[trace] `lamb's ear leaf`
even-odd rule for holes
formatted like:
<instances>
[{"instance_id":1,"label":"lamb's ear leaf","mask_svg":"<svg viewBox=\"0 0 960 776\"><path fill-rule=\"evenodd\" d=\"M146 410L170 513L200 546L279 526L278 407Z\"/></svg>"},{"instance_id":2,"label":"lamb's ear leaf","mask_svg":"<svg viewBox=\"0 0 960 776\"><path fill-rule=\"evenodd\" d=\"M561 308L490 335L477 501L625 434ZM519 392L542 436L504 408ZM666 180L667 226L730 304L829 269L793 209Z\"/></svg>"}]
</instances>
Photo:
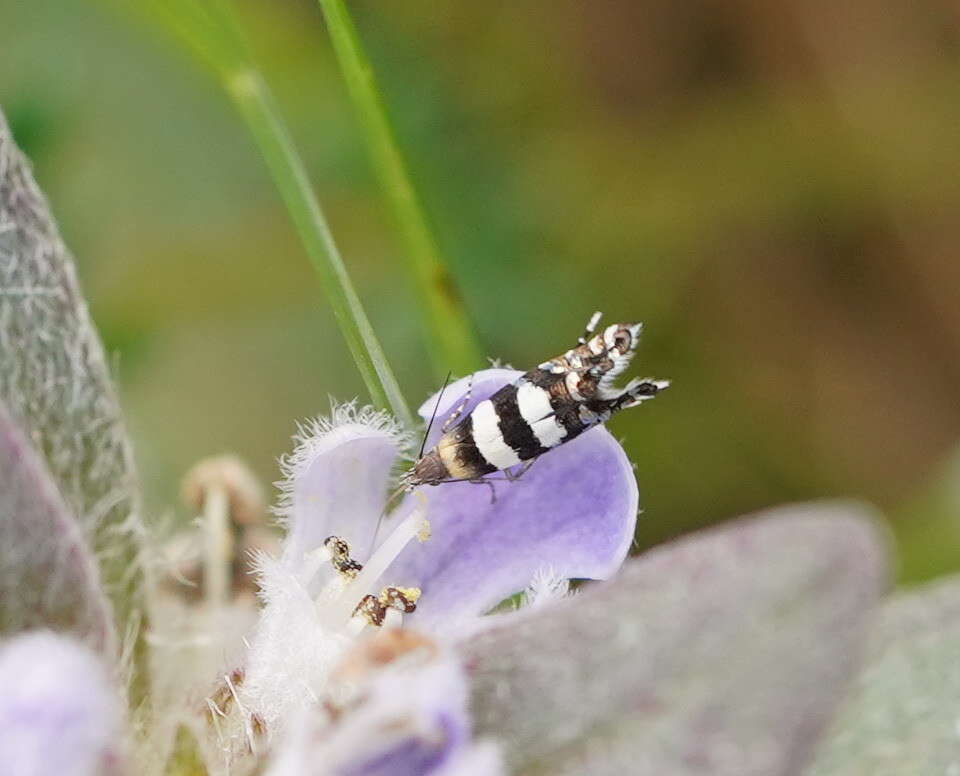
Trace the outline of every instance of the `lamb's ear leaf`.
<instances>
[{"instance_id":1,"label":"lamb's ear leaf","mask_svg":"<svg viewBox=\"0 0 960 776\"><path fill-rule=\"evenodd\" d=\"M872 632L865 669L860 673L851 698L836 721L819 752L811 773L816 776L903 775L960 773L960 671L957 664L960 653L960 574L914 590L897 594L883 605L877 625Z\"/></svg>"},{"instance_id":2,"label":"lamb's ear leaf","mask_svg":"<svg viewBox=\"0 0 960 776\"><path fill-rule=\"evenodd\" d=\"M7 634L42 627L75 633L97 651L111 653L116 647L110 606L102 591L95 559L88 547L79 525L64 503L43 462L0 403L0 633Z\"/></svg>"},{"instance_id":3,"label":"lamb's ear leaf","mask_svg":"<svg viewBox=\"0 0 960 776\"><path fill-rule=\"evenodd\" d=\"M129 442L103 350L80 291L72 258L60 237L47 204L34 179L29 164L15 144L5 120L0 113L0 400L38 451L70 512L76 516L85 538L97 558L101 579L114 611L118 632L124 637L123 654L132 656L136 667L142 654L142 575L138 566L141 526L140 496ZM132 701L138 701L140 682L134 678ZM130 676L143 678L137 669Z\"/></svg>"},{"instance_id":4,"label":"lamb's ear leaf","mask_svg":"<svg viewBox=\"0 0 960 776\"><path fill-rule=\"evenodd\" d=\"M530 613L510 615L463 646L474 681L473 705L479 734L497 735L514 772L526 774L734 774L738 776L794 774L808 762L817 738L828 723L857 662L869 616L885 582L884 542L868 509L848 503L817 503L780 508L666 545L628 563L616 579Z\"/></svg>"}]
</instances>

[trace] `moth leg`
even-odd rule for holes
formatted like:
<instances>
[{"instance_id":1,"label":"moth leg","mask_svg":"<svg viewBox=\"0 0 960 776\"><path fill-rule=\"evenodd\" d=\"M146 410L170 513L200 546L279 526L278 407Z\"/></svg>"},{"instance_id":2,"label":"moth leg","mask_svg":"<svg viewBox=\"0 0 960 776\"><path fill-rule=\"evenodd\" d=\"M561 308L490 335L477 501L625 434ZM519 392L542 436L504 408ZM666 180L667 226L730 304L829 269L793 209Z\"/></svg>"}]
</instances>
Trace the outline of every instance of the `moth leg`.
<instances>
[{"instance_id":1,"label":"moth leg","mask_svg":"<svg viewBox=\"0 0 960 776\"><path fill-rule=\"evenodd\" d=\"M583 333L578 340L578 345L584 345L591 338L602 315L602 314L599 310L592 315L587 324Z\"/></svg>"},{"instance_id":2,"label":"moth leg","mask_svg":"<svg viewBox=\"0 0 960 776\"><path fill-rule=\"evenodd\" d=\"M482 475L477 477L468 479L458 478L449 478L425 482L417 483L414 488L419 487L423 485L436 486L444 484L454 484L458 483L463 484L484 484L495 481L505 481L505 478L494 478Z\"/></svg>"},{"instance_id":3,"label":"moth leg","mask_svg":"<svg viewBox=\"0 0 960 776\"><path fill-rule=\"evenodd\" d=\"M479 477L469 480L470 484L482 485L486 485L490 488L491 496L490 504L496 504L496 491L492 480L484 477Z\"/></svg>"},{"instance_id":4,"label":"moth leg","mask_svg":"<svg viewBox=\"0 0 960 776\"><path fill-rule=\"evenodd\" d=\"M470 400L473 386L473 377L472 373L469 379L466 393L461 401L444 422L441 428L441 433L445 434L459 419L463 413L465 407Z\"/></svg>"},{"instance_id":5,"label":"moth leg","mask_svg":"<svg viewBox=\"0 0 960 776\"><path fill-rule=\"evenodd\" d=\"M532 466L539 457L539 456L524 461L518 471L514 473L509 470L503 470L504 475L507 480L514 482L520 479Z\"/></svg>"}]
</instances>

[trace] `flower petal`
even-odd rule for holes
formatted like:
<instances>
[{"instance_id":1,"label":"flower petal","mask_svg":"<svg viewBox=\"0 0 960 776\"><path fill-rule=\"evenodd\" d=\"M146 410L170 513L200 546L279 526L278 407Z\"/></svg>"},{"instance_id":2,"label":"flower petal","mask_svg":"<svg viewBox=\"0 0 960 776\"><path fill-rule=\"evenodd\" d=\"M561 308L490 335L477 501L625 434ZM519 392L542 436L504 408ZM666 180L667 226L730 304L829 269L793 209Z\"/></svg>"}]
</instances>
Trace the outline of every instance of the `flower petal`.
<instances>
[{"instance_id":1,"label":"flower petal","mask_svg":"<svg viewBox=\"0 0 960 776\"><path fill-rule=\"evenodd\" d=\"M463 670L453 658L447 657L420 667L390 669L374 680L368 701L353 713L353 718L339 732L338 738L344 741L367 742L364 748L355 745L354 763L339 770L345 776L415 776L429 773L450 760L453 755L470 743L470 722L467 711L467 691Z\"/></svg>"},{"instance_id":2,"label":"flower petal","mask_svg":"<svg viewBox=\"0 0 960 776\"><path fill-rule=\"evenodd\" d=\"M121 749L119 703L104 667L92 653L72 639L44 631L21 635L0 646L0 753L3 773L12 776L101 776L119 772Z\"/></svg>"},{"instance_id":3,"label":"flower petal","mask_svg":"<svg viewBox=\"0 0 960 776\"><path fill-rule=\"evenodd\" d=\"M496 500L492 503L490 487L467 482L448 483L419 489L427 496L432 539L422 544L408 546L382 578L385 584L418 585L423 593L418 608L408 621L424 628L463 622L489 610L503 599L523 589L538 572L548 568L555 577L606 579L620 566L632 542L639 498L633 469L620 444L601 426L543 455L518 481L495 483ZM521 374L511 370L495 369L477 373L467 410ZM467 381L461 380L447 388L441 408L448 411L460 402ZM429 415L437 400L431 399L420 410ZM412 508L412 498L400 510Z\"/></svg>"},{"instance_id":4,"label":"flower petal","mask_svg":"<svg viewBox=\"0 0 960 776\"><path fill-rule=\"evenodd\" d=\"M490 744L474 745L471 740L471 726L467 708L468 694L463 668L451 654L424 656L408 655L388 668L366 676L349 691L350 699L330 721L324 721L316 708L302 710L276 748L269 776L426 776L431 774L451 776L497 776L502 773L498 750Z\"/></svg>"},{"instance_id":5,"label":"flower petal","mask_svg":"<svg viewBox=\"0 0 960 776\"><path fill-rule=\"evenodd\" d=\"M284 493L277 513L286 521L287 535L284 543L283 560L285 564L300 565L305 554L318 547L330 535L340 536L349 542L355 555L362 557L370 550L376 525L384 507L390 471L406 442L397 423L385 413L366 407L358 410L353 403L334 407L330 418L319 418L303 427L295 439L297 446L293 454L281 462L286 479L278 485Z\"/></svg>"},{"instance_id":6,"label":"flower petal","mask_svg":"<svg viewBox=\"0 0 960 776\"><path fill-rule=\"evenodd\" d=\"M319 617L317 605L292 567L266 556L260 559L260 583L265 604L247 654L244 682L240 691L244 706L264 723L269 736L274 737L299 712L313 705L331 670L351 641L346 635L324 629Z\"/></svg>"},{"instance_id":7,"label":"flower petal","mask_svg":"<svg viewBox=\"0 0 960 776\"><path fill-rule=\"evenodd\" d=\"M489 741L481 741L460 753L431 776L503 776L506 772L500 748L496 745Z\"/></svg>"}]
</instances>

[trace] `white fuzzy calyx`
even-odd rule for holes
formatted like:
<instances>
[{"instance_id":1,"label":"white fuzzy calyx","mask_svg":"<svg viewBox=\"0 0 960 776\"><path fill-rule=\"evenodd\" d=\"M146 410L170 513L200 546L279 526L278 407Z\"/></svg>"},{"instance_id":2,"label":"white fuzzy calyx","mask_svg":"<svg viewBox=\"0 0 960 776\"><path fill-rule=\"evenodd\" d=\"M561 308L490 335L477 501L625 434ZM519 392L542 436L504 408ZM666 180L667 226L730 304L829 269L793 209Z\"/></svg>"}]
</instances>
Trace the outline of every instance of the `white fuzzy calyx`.
<instances>
[{"instance_id":1,"label":"white fuzzy calyx","mask_svg":"<svg viewBox=\"0 0 960 776\"><path fill-rule=\"evenodd\" d=\"M420 594L416 588L374 588L375 584L407 544L425 532L425 503L420 503L377 548L365 565L354 564L349 557L349 546L340 537L330 537L321 547L306 554L297 566L267 557L259 560L260 584L265 605L259 626L250 646L240 701L248 718L256 717L271 738L298 712L316 704L323 696L331 672L363 631L372 625L400 626L403 610L412 611ZM357 607L368 597L382 604L381 616L371 618L368 611ZM317 589L317 580L322 582L316 595L309 591Z\"/></svg>"}]
</instances>

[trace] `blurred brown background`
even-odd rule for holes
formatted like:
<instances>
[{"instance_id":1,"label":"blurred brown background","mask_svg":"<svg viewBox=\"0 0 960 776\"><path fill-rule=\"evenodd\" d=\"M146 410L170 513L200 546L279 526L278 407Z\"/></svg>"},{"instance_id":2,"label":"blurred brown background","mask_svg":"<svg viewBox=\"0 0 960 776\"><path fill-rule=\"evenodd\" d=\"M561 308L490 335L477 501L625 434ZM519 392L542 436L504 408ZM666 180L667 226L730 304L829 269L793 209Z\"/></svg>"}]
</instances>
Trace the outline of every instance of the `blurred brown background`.
<instances>
[{"instance_id":1,"label":"blurred brown background","mask_svg":"<svg viewBox=\"0 0 960 776\"><path fill-rule=\"evenodd\" d=\"M954 255L960 231L960 12L954 3L856 0L839 5L825 0L475 3L413 0L402 3L357 2L352 6L428 209L487 351L523 369L568 346L593 310L646 323L645 343L635 373L673 378L675 386L659 400L610 423L637 464L643 509L638 547L775 502L835 495L865 497L892 514L906 581L960 567L960 465L951 462L960 434L960 265ZM246 457L270 481L297 418L326 411L328 394L350 399L364 390L262 162L218 86L174 41L131 9L82 0L0 0L0 100L55 209L108 348L117 353L117 372L154 514L176 508L176 483L195 459L228 450ZM419 403L433 388L410 289L317 8L310 0L243 3L246 27L297 139L351 271L410 402Z\"/></svg>"}]
</instances>

